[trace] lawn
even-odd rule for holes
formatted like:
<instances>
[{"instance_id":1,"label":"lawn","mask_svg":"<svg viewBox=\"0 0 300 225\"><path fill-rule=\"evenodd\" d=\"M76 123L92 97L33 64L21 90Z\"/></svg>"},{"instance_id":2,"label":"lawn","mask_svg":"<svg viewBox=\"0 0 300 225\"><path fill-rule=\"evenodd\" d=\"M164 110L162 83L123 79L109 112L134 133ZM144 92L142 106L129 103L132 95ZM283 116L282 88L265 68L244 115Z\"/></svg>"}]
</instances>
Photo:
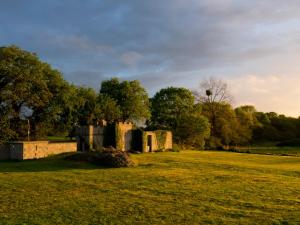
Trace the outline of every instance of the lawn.
<instances>
[{"instance_id":1,"label":"lawn","mask_svg":"<svg viewBox=\"0 0 300 225\"><path fill-rule=\"evenodd\" d=\"M100 168L84 163L66 161L59 157L54 157L46 159L21 162L0 162L0 224L122 224L300 224L300 157L245 154L228 152L198 151L183 151L178 153L173 152L163 153L132 155L133 160L139 164L137 167L116 169Z\"/></svg>"},{"instance_id":2,"label":"lawn","mask_svg":"<svg viewBox=\"0 0 300 225\"><path fill-rule=\"evenodd\" d=\"M300 147L274 147L276 146L270 147L254 147L250 146L252 147L241 147L234 151L244 153L263 154L273 155L292 156L296 156L300 157Z\"/></svg>"}]
</instances>

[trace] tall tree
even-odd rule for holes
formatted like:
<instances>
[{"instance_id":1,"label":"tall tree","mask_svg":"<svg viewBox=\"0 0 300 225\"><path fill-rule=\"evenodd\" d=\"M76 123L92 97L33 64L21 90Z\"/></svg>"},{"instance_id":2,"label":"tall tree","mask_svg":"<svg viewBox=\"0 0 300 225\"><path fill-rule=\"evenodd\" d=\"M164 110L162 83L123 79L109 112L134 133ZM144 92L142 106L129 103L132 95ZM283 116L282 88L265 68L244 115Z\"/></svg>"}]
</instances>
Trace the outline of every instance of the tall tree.
<instances>
[{"instance_id":1,"label":"tall tree","mask_svg":"<svg viewBox=\"0 0 300 225\"><path fill-rule=\"evenodd\" d=\"M210 143L214 145L220 145L223 139L223 143L229 143L229 136L224 134L230 134L224 130L229 131L229 127L233 127L228 124L223 120L224 118L223 114L228 116L227 120L228 119L236 117L230 106L233 98L229 91L228 85L224 81L216 79L212 77L208 79L201 82L198 90L196 90L193 92L197 102L203 104L204 115L208 118L211 125L211 132ZM221 137L220 135L223 133L225 136Z\"/></svg>"},{"instance_id":2,"label":"tall tree","mask_svg":"<svg viewBox=\"0 0 300 225\"><path fill-rule=\"evenodd\" d=\"M195 104L194 97L190 90L185 88L169 87L170 88L165 88L156 93L151 102L151 111L152 115L150 123L150 127L157 129L169 129L173 131L174 135L174 140L178 143L183 144L192 145L196 147L203 147L205 140L209 135L209 125L208 121L201 113L201 104Z\"/></svg>"},{"instance_id":3,"label":"tall tree","mask_svg":"<svg viewBox=\"0 0 300 225\"><path fill-rule=\"evenodd\" d=\"M99 104L100 110L100 119L103 119L107 121L108 122L112 122L120 120L122 115L120 107L118 106L116 101L112 98L106 95L100 93L97 98L97 103Z\"/></svg>"},{"instance_id":4,"label":"tall tree","mask_svg":"<svg viewBox=\"0 0 300 225\"><path fill-rule=\"evenodd\" d=\"M101 85L100 94L109 97L115 101L120 109L121 113L121 117L123 121L133 121L147 119L150 117L149 104L149 100L148 95L146 91L137 80L129 81L124 81L120 82L119 78L113 78L110 80L103 81Z\"/></svg>"},{"instance_id":5,"label":"tall tree","mask_svg":"<svg viewBox=\"0 0 300 225\"><path fill-rule=\"evenodd\" d=\"M152 126L163 129L175 129L178 124L179 118L183 117L183 115L188 115L192 112L194 103L194 97L192 93L189 89L183 88L172 87L168 87L160 90L154 96L151 100L151 122Z\"/></svg>"},{"instance_id":6,"label":"tall tree","mask_svg":"<svg viewBox=\"0 0 300 225\"><path fill-rule=\"evenodd\" d=\"M27 134L28 127L26 122L30 121L31 138L32 137L36 139L45 136L48 128L52 126L52 122L61 111L61 101L63 91L68 84L62 77L59 71L53 69L46 63L40 61L36 54L25 51L15 46L0 47L0 103L2 112L5 112L8 117L9 129L15 133L14 137L11 139L24 138Z\"/></svg>"},{"instance_id":7,"label":"tall tree","mask_svg":"<svg viewBox=\"0 0 300 225\"><path fill-rule=\"evenodd\" d=\"M252 138L253 134L253 130L258 128L262 126L259 122L256 117L256 110L254 106L246 105L245 106L241 106L235 109L235 113L239 123L239 126L237 127L240 139L239 140L239 144L245 144L250 142Z\"/></svg>"},{"instance_id":8,"label":"tall tree","mask_svg":"<svg viewBox=\"0 0 300 225\"><path fill-rule=\"evenodd\" d=\"M97 99L97 94L95 90L91 88L85 87L77 87L76 92L76 106L75 104L76 109L77 119L77 123L80 125L91 125L96 124L97 120L100 119L101 115L101 111L100 104L98 104Z\"/></svg>"}]
</instances>

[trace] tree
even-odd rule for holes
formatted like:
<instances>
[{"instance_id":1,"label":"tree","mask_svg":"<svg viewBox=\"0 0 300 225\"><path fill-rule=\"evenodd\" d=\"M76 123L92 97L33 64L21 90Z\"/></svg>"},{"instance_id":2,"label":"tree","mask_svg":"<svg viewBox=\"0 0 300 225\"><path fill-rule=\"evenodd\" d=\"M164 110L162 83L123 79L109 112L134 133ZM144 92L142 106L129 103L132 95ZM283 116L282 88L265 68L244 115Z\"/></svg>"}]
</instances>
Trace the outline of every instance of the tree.
<instances>
[{"instance_id":1,"label":"tree","mask_svg":"<svg viewBox=\"0 0 300 225\"><path fill-rule=\"evenodd\" d=\"M100 118L105 120L108 122L112 122L120 120L122 115L120 107L118 106L116 101L112 98L106 95L100 93L97 98L97 101L100 107Z\"/></svg>"},{"instance_id":2,"label":"tree","mask_svg":"<svg viewBox=\"0 0 300 225\"><path fill-rule=\"evenodd\" d=\"M235 109L235 113L237 117L239 124L238 128L239 138L240 136L239 144L245 144L250 142L248 141L251 141L253 134L253 130L258 128L262 126L259 122L256 117L256 110L254 106L244 105L246 106L241 106Z\"/></svg>"},{"instance_id":3,"label":"tree","mask_svg":"<svg viewBox=\"0 0 300 225\"><path fill-rule=\"evenodd\" d=\"M290 140L300 138L300 132L299 119L291 117L287 117L283 115L278 115L277 113L273 112L266 113L260 112L259 111L256 115L259 121L262 125L262 126L254 130L254 141L257 142L276 142Z\"/></svg>"},{"instance_id":4,"label":"tree","mask_svg":"<svg viewBox=\"0 0 300 225\"><path fill-rule=\"evenodd\" d=\"M219 79L219 80L213 77L209 77L211 78L202 81L199 86L199 89L193 92L197 102L208 103L231 104L233 100L233 98L228 88L228 85L223 81Z\"/></svg>"},{"instance_id":5,"label":"tree","mask_svg":"<svg viewBox=\"0 0 300 225\"><path fill-rule=\"evenodd\" d=\"M184 116L179 117L178 122L176 129L173 130L175 139L176 142L185 145L191 146L202 149L205 145L205 140L209 139L210 133L210 125L208 119L201 114L201 107L198 103L197 105L194 105L193 110L188 114L182 115Z\"/></svg>"},{"instance_id":6,"label":"tree","mask_svg":"<svg viewBox=\"0 0 300 225\"><path fill-rule=\"evenodd\" d=\"M9 117L8 119L8 114L4 112L2 108L0 106L0 144L1 144L13 139L13 138L17 136L17 133L10 128Z\"/></svg>"},{"instance_id":7,"label":"tree","mask_svg":"<svg viewBox=\"0 0 300 225\"><path fill-rule=\"evenodd\" d=\"M207 115L210 121L211 125L212 134L215 132L214 129L217 118L216 117L221 107L222 109L222 105L230 104L231 103L233 98L228 89L228 85L224 82L222 80L218 80L212 77L206 80L205 80L200 83L199 90L195 90L194 93L197 102L204 104L206 104L208 107L209 114Z\"/></svg>"},{"instance_id":8,"label":"tree","mask_svg":"<svg viewBox=\"0 0 300 225\"><path fill-rule=\"evenodd\" d=\"M147 119L150 117L149 104L149 100L148 95L146 91L140 84L138 80L120 82L118 78L113 78L110 80L103 81L101 85L100 94L109 97L114 100L117 104L121 112L121 119L124 121L133 121Z\"/></svg>"},{"instance_id":9,"label":"tree","mask_svg":"<svg viewBox=\"0 0 300 225\"><path fill-rule=\"evenodd\" d=\"M97 100L97 94L95 90L91 88L85 87L77 87L76 92L76 104L75 106L77 121L76 121L78 125L92 125L97 123L97 120L102 119L101 116L101 110L100 105Z\"/></svg>"},{"instance_id":10,"label":"tree","mask_svg":"<svg viewBox=\"0 0 300 225\"><path fill-rule=\"evenodd\" d=\"M191 91L185 88L170 87L162 89L158 92L154 96L151 101L151 112L152 116L149 122L150 127L156 129L168 129L173 131L174 135L174 139L176 143L191 145L199 147L203 147L204 141L209 135L209 125L208 121L201 113L201 105L195 104L194 97Z\"/></svg>"},{"instance_id":11,"label":"tree","mask_svg":"<svg viewBox=\"0 0 300 225\"><path fill-rule=\"evenodd\" d=\"M157 92L151 100L151 126L161 129L174 129L177 127L180 116L181 117L184 115L189 115L193 108L194 102L194 98L190 90L185 88L169 87L159 90L161 91Z\"/></svg>"},{"instance_id":12,"label":"tree","mask_svg":"<svg viewBox=\"0 0 300 225\"><path fill-rule=\"evenodd\" d=\"M238 128L239 130L239 122L236 116L235 112L230 104L224 104L214 103L216 104L220 104L215 108L219 108L218 109L215 113L215 125L213 128L213 134L211 131L211 135L208 142L208 146L212 148L217 148L225 145L225 146L238 144L240 139L239 133ZM203 104L203 115L210 119L210 115L211 111L210 112L211 106L208 104Z\"/></svg>"},{"instance_id":13,"label":"tree","mask_svg":"<svg viewBox=\"0 0 300 225\"><path fill-rule=\"evenodd\" d=\"M228 119L232 120L235 116L231 110L230 104L233 98L229 91L226 83L221 80L218 80L214 78L210 78L200 83L199 89L194 91L193 93L195 97L197 102L203 104L203 111L204 115L208 118L211 125L211 131L210 144L215 146L216 145L221 145L221 143L230 143L229 136L224 134L228 134L231 132L225 132L225 130L229 131L229 127L232 127L233 124L228 124L223 118L223 112L227 115ZM219 136L223 134L224 136ZM234 135L229 135L232 137Z\"/></svg>"},{"instance_id":14,"label":"tree","mask_svg":"<svg viewBox=\"0 0 300 225\"><path fill-rule=\"evenodd\" d=\"M45 137L47 132L48 128L53 126L53 120L55 120L61 111L62 104L61 100L63 97L65 87L68 86L67 82L63 79L60 72L51 68L50 65L39 60L36 54L25 51L15 46L0 47L0 102L2 114L5 111L6 119L5 125L14 135L10 139L26 138L28 127L27 122L30 121L30 127L31 137L37 139Z\"/></svg>"}]
</instances>

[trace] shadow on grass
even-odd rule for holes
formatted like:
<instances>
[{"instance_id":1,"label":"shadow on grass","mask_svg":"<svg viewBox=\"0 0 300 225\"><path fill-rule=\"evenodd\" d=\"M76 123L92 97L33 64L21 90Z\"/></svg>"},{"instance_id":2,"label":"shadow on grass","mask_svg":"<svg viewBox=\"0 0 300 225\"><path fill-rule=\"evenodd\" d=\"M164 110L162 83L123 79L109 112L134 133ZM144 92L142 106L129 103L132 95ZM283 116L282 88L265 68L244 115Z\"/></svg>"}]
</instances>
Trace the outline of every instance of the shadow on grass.
<instances>
[{"instance_id":1,"label":"shadow on grass","mask_svg":"<svg viewBox=\"0 0 300 225\"><path fill-rule=\"evenodd\" d=\"M21 161L0 161L0 173L11 172L30 172L57 171L61 171L81 169L85 169L89 170L94 169L106 169L106 167L103 167L99 166L86 162L81 162L68 160L64 159L67 155L71 155L69 154L59 154L61 155L51 156L46 158Z\"/></svg>"}]
</instances>

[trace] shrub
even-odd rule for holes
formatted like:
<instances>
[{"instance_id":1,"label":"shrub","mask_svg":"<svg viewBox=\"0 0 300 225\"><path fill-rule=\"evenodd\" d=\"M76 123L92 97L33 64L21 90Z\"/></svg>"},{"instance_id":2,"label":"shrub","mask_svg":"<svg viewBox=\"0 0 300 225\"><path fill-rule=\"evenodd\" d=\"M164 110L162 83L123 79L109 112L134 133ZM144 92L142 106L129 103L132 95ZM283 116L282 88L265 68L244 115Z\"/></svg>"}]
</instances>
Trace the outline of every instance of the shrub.
<instances>
[{"instance_id":1,"label":"shrub","mask_svg":"<svg viewBox=\"0 0 300 225\"><path fill-rule=\"evenodd\" d=\"M180 152L182 148L183 147L178 146L180 145L174 144L173 143L173 148L169 150L171 151L174 152Z\"/></svg>"},{"instance_id":2,"label":"shrub","mask_svg":"<svg viewBox=\"0 0 300 225\"><path fill-rule=\"evenodd\" d=\"M130 160L129 155L127 152L117 150L112 147L108 147L110 148L102 148L98 150L87 152L81 153L77 153L73 155L67 156L66 159L77 161L84 161L92 163L98 165L109 167L119 168L120 167L129 167L134 165L134 163Z\"/></svg>"}]
</instances>

